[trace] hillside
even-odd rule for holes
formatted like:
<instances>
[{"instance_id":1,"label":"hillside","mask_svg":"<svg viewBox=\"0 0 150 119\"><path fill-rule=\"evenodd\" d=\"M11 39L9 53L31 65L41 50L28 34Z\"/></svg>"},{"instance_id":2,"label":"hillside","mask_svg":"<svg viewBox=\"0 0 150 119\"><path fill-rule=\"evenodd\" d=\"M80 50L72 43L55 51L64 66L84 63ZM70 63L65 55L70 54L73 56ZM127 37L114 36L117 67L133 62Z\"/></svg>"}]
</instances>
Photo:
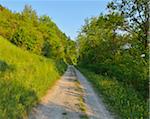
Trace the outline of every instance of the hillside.
<instances>
[{"instance_id":1,"label":"hillside","mask_svg":"<svg viewBox=\"0 0 150 119\"><path fill-rule=\"evenodd\" d=\"M0 36L0 88L0 118L6 119L11 117L11 119L13 119L20 118L26 114L27 110L28 110L39 100L41 96L43 96L48 88L53 85L53 84L59 77L59 72L56 67L56 63L53 60L41 57L23 50L13 45L8 41ZM65 69L65 65L61 64L61 66L59 63L59 70L63 70Z\"/></svg>"},{"instance_id":2,"label":"hillside","mask_svg":"<svg viewBox=\"0 0 150 119\"><path fill-rule=\"evenodd\" d=\"M40 55L44 56L48 58L52 58L58 60L62 60L70 61L74 60L76 59L71 58L75 56L71 53L74 46L75 42L70 39L66 34L61 31L55 23L49 16L45 15L38 16L35 10L29 5L25 5L23 11L19 12L13 12L1 5L0 6L0 35L7 39L8 40L15 45L21 48L22 49L27 50L38 55ZM70 45L69 49L68 45Z\"/></svg>"}]
</instances>

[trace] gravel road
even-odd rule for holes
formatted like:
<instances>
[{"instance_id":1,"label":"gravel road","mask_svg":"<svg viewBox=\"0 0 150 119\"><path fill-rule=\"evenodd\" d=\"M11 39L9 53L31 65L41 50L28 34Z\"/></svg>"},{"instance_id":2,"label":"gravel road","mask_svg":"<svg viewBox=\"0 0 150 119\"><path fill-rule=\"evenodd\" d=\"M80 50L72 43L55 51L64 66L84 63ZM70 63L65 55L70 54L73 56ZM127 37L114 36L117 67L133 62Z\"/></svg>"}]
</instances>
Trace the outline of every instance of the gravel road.
<instances>
[{"instance_id":1,"label":"gravel road","mask_svg":"<svg viewBox=\"0 0 150 119\"><path fill-rule=\"evenodd\" d=\"M94 91L92 87L85 77L75 68L72 66L68 66L67 70L60 80L58 80L53 88L50 89L37 106L33 108L31 113L29 115L29 119L114 119L114 117L108 112L101 99L97 95Z\"/></svg>"}]
</instances>

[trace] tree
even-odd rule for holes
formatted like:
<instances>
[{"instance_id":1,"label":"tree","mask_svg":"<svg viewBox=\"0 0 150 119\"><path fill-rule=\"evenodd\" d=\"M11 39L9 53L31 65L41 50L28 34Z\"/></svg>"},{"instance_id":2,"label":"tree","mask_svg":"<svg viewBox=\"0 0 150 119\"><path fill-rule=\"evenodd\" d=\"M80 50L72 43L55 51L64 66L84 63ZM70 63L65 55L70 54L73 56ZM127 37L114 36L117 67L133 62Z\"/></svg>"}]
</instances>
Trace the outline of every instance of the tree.
<instances>
[{"instance_id":1,"label":"tree","mask_svg":"<svg viewBox=\"0 0 150 119\"><path fill-rule=\"evenodd\" d=\"M25 5L25 6L22 12L22 16L25 21L30 23L31 22L35 25L37 25L38 21L38 17L35 10L32 9L31 5Z\"/></svg>"},{"instance_id":2,"label":"tree","mask_svg":"<svg viewBox=\"0 0 150 119\"><path fill-rule=\"evenodd\" d=\"M36 44L36 39L32 36L31 38L31 36L25 28L22 27L18 29L13 35L11 39L11 42L19 47L21 47L25 49L30 50L32 51L34 48L35 42Z\"/></svg>"},{"instance_id":3,"label":"tree","mask_svg":"<svg viewBox=\"0 0 150 119\"><path fill-rule=\"evenodd\" d=\"M140 41L141 41L144 47L147 48L148 44L148 39L149 23L149 15L150 17L149 10L149 6L150 2L147 0L114 0L108 4L108 8L110 11L111 12L117 12L119 13L126 18L126 23L128 23L128 25L124 26L124 30L129 31L127 32L133 33L131 32L137 33L138 36Z\"/></svg>"},{"instance_id":4,"label":"tree","mask_svg":"<svg viewBox=\"0 0 150 119\"><path fill-rule=\"evenodd\" d=\"M76 65L77 63L77 53L76 42L72 40L71 39L69 36L68 38L65 49L65 59L68 64L72 64Z\"/></svg>"},{"instance_id":5,"label":"tree","mask_svg":"<svg viewBox=\"0 0 150 119\"><path fill-rule=\"evenodd\" d=\"M14 13L7 9L1 6L0 7L0 35L1 35L9 40L14 44L19 47L23 49L28 50L36 54L40 55L44 55L45 57L52 58L60 60L61 59L65 59L67 54L65 54L65 48L70 47L71 49L71 47L67 45L70 44L70 40L68 40L68 38L57 26L51 19L50 17L45 15L41 16L38 16L35 10L29 5L25 5L25 6L22 12L20 13Z\"/></svg>"}]
</instances>

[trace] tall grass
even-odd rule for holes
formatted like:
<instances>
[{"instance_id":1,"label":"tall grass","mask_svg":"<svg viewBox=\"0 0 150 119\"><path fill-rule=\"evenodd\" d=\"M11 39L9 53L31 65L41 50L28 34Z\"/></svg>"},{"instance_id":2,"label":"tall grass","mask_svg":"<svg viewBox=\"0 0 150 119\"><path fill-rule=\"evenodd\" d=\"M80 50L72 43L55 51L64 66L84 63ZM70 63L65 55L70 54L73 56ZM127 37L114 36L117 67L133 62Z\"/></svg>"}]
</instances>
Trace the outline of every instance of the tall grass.
<instances>
[{"instance_id":1,"label":"tall grass","mask_svg":"<svg viewBox=\"0 0 150 119\"><path fill-rule=\"evenodd\" d=\"M16 119L24 117L27 113L27 111L31 109L31 107L37 103L37 102L46 92L54 83L60 76L60 71L61 73L65 70L66 66L61 62L62 63L57 63L50 59L47 59L43 57L32 54L26 51L24 51L18 48L10 43L6 40L1 37L0 38L0 119ZM59 69L57 68L59 65Z\"/></svg>"},{"instance_id":2,"label":"tall grass","mask_svg":"<svg viewBox=\"0 0 150 119\"><path fill-rule=\"evenodd\" d=\"M113 111L117 112L121 119L148 119L148 102L144 100L143 99L138 92L136 92L133 88L128 86L129 85L124 85L124 84L115 79L109 78L111 77L99 75L86 69L80 68L80 69L82 72L89 80L93 85L99 94L102 94L106 103Z\"/></svg>"},{"instance_id":3,"label":"tall grass","mask_svg":"<svg viewBox=\"0 0 150 119\"><path fill-rule=\"evenodd\" d=\"M148 69L147 65L149 65L143 60L139 62L135 61L137 63L133 64L129 64L125 62L121 64L109 64L105 63L91 64L85 65L83 64L79 66L82 67L83 67L91 71L101 75L108 76L108 77L117 79L120 82L124 83L124 85L129 85L133 87L133 89L137 91L145 100L148 99L149 96L148 91L149 86L148 81L149 80L148 73Z\"/></svg>"}]
</instances>

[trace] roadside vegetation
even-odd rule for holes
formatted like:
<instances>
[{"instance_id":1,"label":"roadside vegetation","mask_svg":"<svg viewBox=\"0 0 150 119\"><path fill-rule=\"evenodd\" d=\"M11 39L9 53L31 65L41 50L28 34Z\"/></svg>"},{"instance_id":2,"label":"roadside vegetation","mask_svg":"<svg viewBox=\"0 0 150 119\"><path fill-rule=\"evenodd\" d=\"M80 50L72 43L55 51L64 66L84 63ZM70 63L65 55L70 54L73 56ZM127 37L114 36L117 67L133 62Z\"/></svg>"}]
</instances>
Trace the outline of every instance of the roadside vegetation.
<instances>
[{"instance_id":1,"label":"roadside vegetation","mask_svg":"<svg viewBox=\"0 0 150 119\"><path fill-rule=\"evenodd\" d=\"M101 96L103 96L103 100L110 110L111 111L118 114L119 117L117 118L126 119L142 119L140 118L147 119L148 117L148 102L146 102L140 94L134 90L133 89L133 88L115 79L113 79L108 76L99 75L86 69L84 69L80 68L80 70L88 79L92 84L96 91Z\"/></svg>"},{"instance_id":2,"label":"roadside vegetation","mask_svg":"<svg viewBox=\"0 0 150 119\"><path fill-rule=\"evenodd\" d=\"M107 6L108 14L100 14L99 16L90 18L85 20L85 25L82 27L77 39L78 55L78 66L94 85L97 89L99 93L101 92L105 97L107 103L111 105L113 109L117 111L121 118L130 119L148 119L148 102L149 96L148 91L149 87L148 66L149 58L148 54L149 48L148 43L149 17L148 6L149 2L144 0L132 0L128 1L122 0L112 0Z\"/></svg>"},{"instance_id":3,"label":"roadside vegetation","mask_svg":"<svg viewBox=\"0 0 150 119\"><path fill-rule=\"evenodd\" d=\"M13 45L8 41L0 36L0 88L0 118L3 119L7 119L9 118L14 119L21 118L27 114L27 110L29 111L40 99L46 92L55 82L60 77L60 73L59 72L63 73L62 70L63 72L66 68L66 64L65 66L64 63L59 63L59 68L56 67L56 62L53 60L29 53L28 51L24 51L21 49Z\"/></svg>"},{"instance_id":4,"label":"roadside vegetation","mask_svg":"<svg viewBox=\"0 0 150 119\"><path fill-rule=\"evenodd\" d=\"M46 15L42 16L37 16L36 11L31 8L33 7L26 5L24 9L21 13L14 13L11 11L0 5L0 119L19 119L25 117L30 110L41 98L46 92L55 82L63 74L67 67L67 61L72 61L69 59L69 52L71 49L68 51L67 47L68 44L74 42L63 33L59 29L53 21ZM67 51L68 53L66 58L65 54Z\"/></svg>"}]
</instances>

